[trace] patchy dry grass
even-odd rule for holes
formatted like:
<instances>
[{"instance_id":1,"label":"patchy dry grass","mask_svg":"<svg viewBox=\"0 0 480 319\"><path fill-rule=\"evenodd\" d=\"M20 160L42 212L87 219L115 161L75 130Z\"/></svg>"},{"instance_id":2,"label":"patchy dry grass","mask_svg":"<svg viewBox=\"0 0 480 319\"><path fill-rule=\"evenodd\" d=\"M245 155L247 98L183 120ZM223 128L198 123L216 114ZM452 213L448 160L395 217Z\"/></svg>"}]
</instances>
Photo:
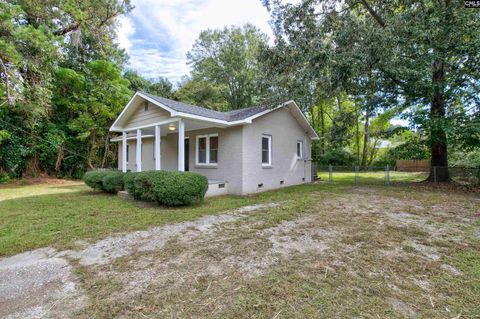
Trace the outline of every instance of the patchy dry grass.
<instances>
[{"instance_id":1,"label":"patchy dry grass","mask_svg":"<svg viewBox=\"0 0 480 319\"><path fill-rule=\"evenodd\" d=\"M140 230L150 227L192 220L207 215L214 215L246 205L281 200L282 197L297 197L313 188L311 184L248 196L222 196L214 198L207 198L201 203L189 207L169 208L161 207L151 204L121 199L115 195L106 194L94 191L86 187L83 182L67 181L50 179L46 184L20 185L1 185L0 190L0 256L12 255L36 248L47 246L52 246L58 249L64 249L75 248L77 241L91 241L100 239L113 233Z\"/></svg>"},{"instance_id":2,"label":"patchy dry grass","mask_svg":"<svg viewBox=\"0 0 480 319\"><path fill-rule=\"evenodd\" d=\"M88 298L87 306L77 315L83 318L129 317L218 318L310 318L314 317L429 318L480 318L480 209L480 197L476 195L433 190L401 187L363 187L312 185L307 187L295 188L278 196L262 195L282 203L277 207L269 207L239 214L238 218L215 225L206 231L196 228L187 229L172 237L159 249L134 253L114 260L110 263L86 266L76 265L76 273Z\"/></svg>"}]
</instances>

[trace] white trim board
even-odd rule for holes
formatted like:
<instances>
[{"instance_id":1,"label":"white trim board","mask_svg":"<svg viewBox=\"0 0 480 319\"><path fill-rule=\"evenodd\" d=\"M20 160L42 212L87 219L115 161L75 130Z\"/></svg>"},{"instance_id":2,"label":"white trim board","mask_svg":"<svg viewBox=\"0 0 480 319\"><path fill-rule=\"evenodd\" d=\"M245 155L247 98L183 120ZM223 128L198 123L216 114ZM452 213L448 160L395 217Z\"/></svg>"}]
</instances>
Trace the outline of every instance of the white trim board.
<instances>
[{"instance_id":1,"label":"white trim board","mask_svg":"<svg viewBox=\"0 0 480 319\"><path fill-rule=\"evenodd\" d=\"M121 132L126 131L130 131L143 128L152 127L156 125L160 125L165 124L183 119L191 119L214 124L224 127L236 126L237 125L251 124L253 120L266 114L284 107L288 107L293 112L298 116L294 116L304 127L311 138L315 140L319 139L318 135L310 124L308 120L294 100L290 100L278 106L258 113L244 119L243 120L231 121L220 120L202 116L176 111L161 103L145 95L140 92L136 92L116 119L110 128L110 131ZM135 98L140 97L161 108L170 113L171 119L164 121L127 129L118 126L119 123L125 115L135 99Z\"/></svg>"}]
</instances>

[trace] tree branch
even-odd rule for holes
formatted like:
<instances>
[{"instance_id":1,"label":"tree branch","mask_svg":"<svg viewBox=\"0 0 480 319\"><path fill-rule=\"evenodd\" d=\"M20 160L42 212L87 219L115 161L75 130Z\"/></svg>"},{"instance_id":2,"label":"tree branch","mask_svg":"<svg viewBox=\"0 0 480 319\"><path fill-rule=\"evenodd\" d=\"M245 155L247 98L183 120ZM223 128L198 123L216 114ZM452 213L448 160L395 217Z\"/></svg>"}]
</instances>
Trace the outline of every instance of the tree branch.
<instances>
[{"instance_id":1,"label":"tree branch","mask_svg":"<svg viewBox=\"0 0 480 319\"><path fill-rule=\"evenodd\" d=\"M58 36L62 36L71 32L74 31L78 30L80 28L80 24L78 23L74 23L64 28L54 31L54 35ZM101 27L103 26L112 19L118 16L123 13L121 11L117 11L111 14L108 14L107 12L107 16L101 21L100 22L97 27Z\"/></svg>"},{"instance_id":2,"label":"tree branch","mask_svg":"<svg viewBox=\"0 0 480 319\"><path fill-rule=\"evenodd\" d=\"M10 87L9 78L8 74L7 69L2 59L0 57L0 65L2 66L5 77L6 90L7 100L8 105L12 105L14 104L13 99L10 94Z\"/></svg>"},{"instance_id":3,"label":"tree branch","mask_svg":"<svg viewBox=\"0 0 480 319\"><path fill-rule=\"evenodd\" d=\"M370 14L377 22L381 27L385 27L386 25L385 21L382 18L367 2L366 0L361 0L359 1L363 4Z\"/></svg>"},{"instance_id":4,"label":"tree branch","mask_svg":"<svg viewBox=\"0 0 480 319\"><path fill-rule=\"evenodd\" d=\"M77 23L70 25L66 27L55 31L54 34L54 35L58 36L62 35L62 36L70 32L78 30L80 27L81 26Z\"/></svg>"}]
</instances>

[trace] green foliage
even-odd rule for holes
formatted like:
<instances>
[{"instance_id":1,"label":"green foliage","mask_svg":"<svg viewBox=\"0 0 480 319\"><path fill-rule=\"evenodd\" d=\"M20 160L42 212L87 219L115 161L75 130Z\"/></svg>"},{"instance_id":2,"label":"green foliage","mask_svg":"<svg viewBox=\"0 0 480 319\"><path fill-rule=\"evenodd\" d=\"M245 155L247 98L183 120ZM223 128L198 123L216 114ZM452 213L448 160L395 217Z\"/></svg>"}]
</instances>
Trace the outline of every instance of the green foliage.
<instances>
[{"instance_id":1,"label":"green foliage","mask_svg":"<svg viewBox=\"0 0 480 319\"><path fill-rule=\"evenodd\" d=\"M449 158L451 166L462 167L479 168L480 166L480 147L478 147L471 150L464 151L460 150L450 152L450 158Z\"/></svg>"},{"instance_id":2,"label":"green foliage","mask_svg":"<svg viewBox=\"0 0 480 319\"><path fill-rule=\"evenodd\" d=\"M188 172L156 171L133 173L127 173L124 178L125 188L135 199L158 202L158 204L170 206L177 206L188 205L202 200L208 188L208 182L207 178L196 173Z\"/></svg>"},{"instance_id":3,"label":"green foliage","mask_svg":"<svg viewBox=\"0 0 480 319\"><path fill-rule=\"evenodd\" d=\"M135 185L134 185L136 174L140 174L138 173L130 172L126 172L123 177L124 187L125 190L129 192L128 193L136 199L139 199L139 197L135 195Z\"/></svg>"},{"instance_id":4,"label":"green foliage","mask_svg":"<svg viewBox=\"0 0 480 319\"><path fill-rule=\"evenodd\" d=\"M195 105L199 105L216 110L222 111L230 109L228 102L225 97L226 86L222 85L217 85L197 77L198 78L185 79L181 87L176 91L174 96L176 100Z\"/></svg>"},{"instance_id":5,"label":"green foliage","mask_svg":"<svg viewBox=\"0 0 480 319\"><path fill-rule=\"evenodd\" d=\"M430 155L430 150L426 141L421 139L421 137L417 135L413 135L408 138L405 142L395 147L390 149L389 153L390 157L396 160L419 160L426 159L430 158L431 154Z\"/></svg>"},{"instance_id":6,"label":"green foliage","mask_svg":"<svg viewBox=\"0 0 480 319\"><path fill-rule=\"evenodd\" d=\"M8 174L4 172L0 172L0 184L5 183L7 183L10 179Z\"/></svg>"},{"instance_id":7,"label":"green foliage","mask_svg":"<svg viewBox=\"0 0 480 319\"><path fill-rule=\"evenodd\" d=\"M151 83L146 79L141 76L136 72L132 70L129 70L124 73L124 78L128 80L130 85L130 89L134 91L135 92L144 91L148 91L148 89Z\"/></svg>"},{"instance_id":8,"label":"green foliage","mask_svg":"<svg viewBox=\"0 0 480 319\"><path fill-rule=\"evenodd\" d=\"M86 172L83 176L83 180L86 185L94 189L103 191L109 193L116 193L116 192L124 189L124 178L125 174L119 171L114 171L105 170L101 171L92 171Z\"/></svg>"},{"instance_id":9,"label":"green foliage","mask_svg":"<svg viewBox=\"0 0 480 319\"><path fill-rule=\"evenodd\" d=\"M153 173L149 172L141 172L135 174L133 185L132 194L135 199L143 200L148 201L155 201L155 196L153 191L153 187L151 178Z\"/></svg>"},{"instance_id":10,"label":"green foliage","mask_svg":"<svg viewBox=\"0 0 480 319\"><path fill-rule=\"evenodd\" d=\"M368 142L368 119L392 108L409 116L412 122L428 138L434 165L447 166L447 141L471 147L480 143L478 98L480 70L480 43L478 11L465 9L462 1L407 0L386 2L382 0L356 1L317 0L305 1L295 5L274 1L265 0L264 3L272 13L275 38L275 45L261 54L268 66L266 70L278 88L273 92L295 94L294 98L303 96L303 101L309 108L325 99L345 93L354 98L364 118L366 142ZM369 143L363 143L364 151ZM366 162L366 156L362 156L362 162ZM447 174L441 179L449 180Z\"/></svg>"},{"instance_id":11,"label":"green foliage","mask_svg":"<svg viewBox=\"0 0 480 319\"><path fill-rule=\"evenodd\" d=\"M173 86L171 82L166 78L162 77L160 77L150 84L147 90L147 92L155 95L161 96L167 98L173 98Z\"/></svg>"},{"instance_id":12,"label":"green foliage","mask_svg":"<svg viewBox=\"0 0 480 319\"><path fill-rule=\"evenodd\" d=\"M354 166L356 161L355 156L351 152L346 149L342 148L337 148L333 149L329 149L325 152L324 156L321 157L320 162L321 165L345 166Z\"/></svg>"},{"instance_id":13,"label":"green foliage","mask_svg":"<svg viewBox=\"0 0 480 319\"><path fill-rule=\"evenodd\" d=\"M124 189L124 173L123 173L119 171L110 171L112 172L107 172L104 176L102 180L102 190L109 193L116 193Z\"/></svg>"},{"instance_id":14,"label":"green foliage","mask_svg":"<svg viewBox=\"0 0 480 319\"><path fill-rule=\"evenodd\" d=\"M96 190L104 190L103 181L104 177L105 177L111 172L107 171L89 171L84 174L83 179L86 185Z\"/></svg>"},{"instance_id":15,"label":"green foliage","mask_svg":"<svg viewBox=\"0 0 480 319\"><path fill-rule=\"evenodd\" d=\"M231 109L236 109L256 105L259 101L262 94L261 90L262 86L262 77L258 56L261 49L267 45L267 36L260 32L257 28L249 24L240 28L236 27L225 28L221 30L210 30L202 31L195 42L191 51L187 53L188 62L193 68L192 74L194 78L198 78L206 80L222 88L222 92Z\"/></svg>"},{"instance_id":16,"label":"green foliage","mask_svg":"<svg viewBox=\"0 0 480 319\"><path fill-rule=\"evenodd\" d=\"M74 3L70 1L47 1L41 2L28 0L0 2L0 144L0 171L4 171L13 177L37 175L41 172L62 176L81 177L87 168L104 167L111 164L114 154L105 141L109 139L108 128L131 94L127 82L121 75L125 56L115 43L115 17L131 10L130 1L90 0Z\"/></svg>"},{"instance_id":17,"label":"green foliage","mask_svg":"<svg viewBox=\"0 0 480 319\"><path fill-rule=\"evenodd\" d=\"M136 92L142 91L167 98L173 98L173 86L171 82L166 78L161 77L154 81L153 82L144 78L134 71L129 70L124 73L123 77L128 80L130 85L130 89Z\"/></svg>"},{"instance_id":18,"label":"green foliage","mask_svg":"<svg viewBox=\"0 0 480 319\"><path fill-rule=\"evenodd\" d=\"M394 146L387 149L381 150L373 163L374 166L382 166L389 165L392 167L396 165L396 160L420 160L429 159L431 155L430 149L427 141L420 135L411 131L404 131L393 136L391 139Z\"/></svg>"}]
</instances>

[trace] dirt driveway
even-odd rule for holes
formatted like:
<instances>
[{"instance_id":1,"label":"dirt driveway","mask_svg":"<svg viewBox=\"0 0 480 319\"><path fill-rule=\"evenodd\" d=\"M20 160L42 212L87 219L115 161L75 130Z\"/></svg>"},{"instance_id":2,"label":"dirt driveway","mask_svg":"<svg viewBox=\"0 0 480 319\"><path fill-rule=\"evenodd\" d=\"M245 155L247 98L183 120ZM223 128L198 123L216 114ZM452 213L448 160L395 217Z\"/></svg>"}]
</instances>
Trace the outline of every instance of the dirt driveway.
<instances>
[{"instance_id":1,"label":"dirt driveway","mask_svg":"<svg viewBox=\"0 0 480 319\"><path fill-rule=\"evenodd\" d=\"M79 242L75 250L57 251L52 248L44 248L0 260L0 317L12 318L127 317L183 318L226 317L290 318L295 317L474 317L480 314L477 293L480 286L480 198L475 196L403 189L363 188L308 193L302 198L286 198L281 202L246 207L219 215L203 217L194 221L175 224L109 237L94 243Z\"/></svg>"}]
</instances>

